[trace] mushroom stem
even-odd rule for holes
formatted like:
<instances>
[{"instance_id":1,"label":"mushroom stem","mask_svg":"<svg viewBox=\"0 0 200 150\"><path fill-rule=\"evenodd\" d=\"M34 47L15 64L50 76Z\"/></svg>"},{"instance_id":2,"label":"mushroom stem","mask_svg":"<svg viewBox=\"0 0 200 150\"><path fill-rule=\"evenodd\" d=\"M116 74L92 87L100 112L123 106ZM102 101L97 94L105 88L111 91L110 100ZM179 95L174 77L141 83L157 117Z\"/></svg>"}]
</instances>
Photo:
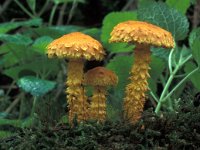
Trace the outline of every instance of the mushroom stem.
<instances>
[{"instance_id":1,"label":"mushroom stem","mask_svg":"<svg viewBox=\"0 0 200 150\"><path fill-rule=\"evenodd\" d=\"M84 63L82 59L74 60L75 59L70 59L68 65L68 69L67 76L68 76L66 84L68 86L66 91L67 95L68 104L69 110L69 123L71 124L73 119L77 114L77 120L78 122L83 121L88 119L87 109L88 109L87 97L85 95L85 91L82 85L83 79L83 71Z\"/></svg>"},{"instance_id":2,"label":"mushroom stem","mask_svg":"<svg viewBox=\"0 0 200 150\"><path fill-rule=\"evenodd\" d=\"M92 100L90 108L90 118L93 119L97 120L101 122L105 121L106 117L106 88L103 86L95 86L93 92Z\"/></svg>"},{"instance_id":3,"label":"mushroom stem","mask_svg":"<svg viewBox=\"0 0 200 150\"><path fill-rule=\"evenodd\" d=\"M131 70L131 77L129 78L131 81L131 83L127 85L125 93L126 93L126 96L124 100L124 114L125 119L129 120L132 124L135 124L141 117L141 113L142 113L145 101L145 93L148 89L148 84L147 80L149 76L150 78L148 71L150 69L149 65L150 61L150 56L151 52L150 51L150 47L146 45L138 44L137 44L135 49L134 52L134 64Z\"/></svg>"}]
</instances>

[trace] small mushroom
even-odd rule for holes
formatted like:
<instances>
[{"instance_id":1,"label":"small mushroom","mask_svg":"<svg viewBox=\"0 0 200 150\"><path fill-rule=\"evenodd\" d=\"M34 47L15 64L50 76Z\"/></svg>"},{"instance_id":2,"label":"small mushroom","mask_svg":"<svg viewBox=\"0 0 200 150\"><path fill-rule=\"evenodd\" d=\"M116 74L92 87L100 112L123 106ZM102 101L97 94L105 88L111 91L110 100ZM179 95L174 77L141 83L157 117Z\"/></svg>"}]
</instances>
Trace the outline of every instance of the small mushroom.
<instances>
[{"instance_id":1,"label":"small mushroom","mask_svg":"<svg viewBox=\"0 0 200 150\"><path fill-rule=\"evenodd\" d=\"M143 109L145 101L145 93L148 89L148 84L147 80L150 76L148 72L149 68L151 50L150 52L150 46L160 47L167 48L173 48L174 46L174 41L172 36L171 33L157 26L153 25L149 23L138 21L127 21L125 22L119 23L119 24L115 26L111 34L110 42L125 42L135 44L134 57L135 57L134 61L135 61L130 73L131 73L131 78L130 76L131 83L126 86L126 90L125 93L126 95L124 101L124 115L125 119L129 120L132 124L134 124L140 119Z\"/></svg>"},{"instance_id":2,"label":"small mushroom","mask_svg":"<svg viewBox=\"0 0 200 150\"><path fill-rule=\"evenodd\" d=\"M90 107L90 119L94 119L100 121L98 122L102 122L105 121L106 117L106 93L107 86L114 85L116 85L118 81L118 77L111 71L103 67L96 67L86 72L84 78L84 82L86 85L90 85L94 87L92 99Z\"/></svg>"},{"instance_id":3,"label":"small mushroom","mask_svg":"<svg viewBox=\"0 0 200 150\"><path fill-rule=\"evenodd\" d=\"M89 119L88 118L88 111L87 113L88 107L87 98L86 98L84 89L82 85L83 80L83 76L84 60L102 60L104 57L105 53L101 44L96 40L89 36L79 32L72 32L74 33L67 34L55 40L48 45L47 49L48 57L52 58L53 57L66 58L70 61L68 62L67 75L67 91L66 89L69 111L69 121L71 124L73 119L77 114L77 118L78 122Z\"/></svg>"}]
</instances>

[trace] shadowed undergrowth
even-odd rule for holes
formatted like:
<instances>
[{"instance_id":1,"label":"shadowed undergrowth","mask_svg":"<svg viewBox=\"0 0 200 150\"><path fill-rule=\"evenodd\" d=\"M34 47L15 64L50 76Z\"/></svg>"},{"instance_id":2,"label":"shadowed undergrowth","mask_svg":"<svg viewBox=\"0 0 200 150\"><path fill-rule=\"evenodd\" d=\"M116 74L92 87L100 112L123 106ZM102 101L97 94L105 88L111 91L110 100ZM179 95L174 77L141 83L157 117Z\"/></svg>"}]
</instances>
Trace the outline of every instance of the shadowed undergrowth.
<instances>
[{"instance_id":1,"label":"shadowed undergrowth","mask_svg":"<svg viewBox=\"0 0 200 150\"><path fill-rule=\"evenodd\" d=\"M1 145L0 149L13 149L18 150L29 149L57 149L62 150L66 149L75 150L82 149L82 150L105 149L114 150L139 149L197 149L200 145L200 111L199 106L194 107L193 103L186 103L188 104L182 102L176 112L170 113L164 113L159 117L154 114L151 109L144 112L142 120L134 126L132 126L124 122L113 122L107 121L104 125L98 124L94 122L89 122L84 124L76 125L76 123L72 129L68 124L60 124L55 127L51 128L33 128L17 129L18 131L16 135L6 138L0 140Z\"/></svg>"}]
</instances>

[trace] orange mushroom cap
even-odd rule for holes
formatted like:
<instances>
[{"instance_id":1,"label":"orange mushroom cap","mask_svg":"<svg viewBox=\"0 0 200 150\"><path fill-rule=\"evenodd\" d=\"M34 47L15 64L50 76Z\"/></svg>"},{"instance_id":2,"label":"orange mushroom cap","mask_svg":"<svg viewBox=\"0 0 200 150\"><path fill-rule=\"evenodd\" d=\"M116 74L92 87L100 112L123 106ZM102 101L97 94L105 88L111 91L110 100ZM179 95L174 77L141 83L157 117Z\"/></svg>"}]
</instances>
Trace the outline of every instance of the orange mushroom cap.
<instances>
[{"instance_id":1,"label":"orange mushroom cap","mask_svg":"<svg viewBox=\"0 0 200 150\"><path fill-rule=\"evenodd\" d=\"M97 86L103 86L116 85L118 82L118 78L115 73L103 67L96 67L86 72L84 78L84 83L88 85Z\"/></svg>"},{"instance_id":2,"label":"orange mushroom cap","mask_svg":"<svg viewBox=\"0 0 200 150\"><path fill-rule=\"evenodd\" d=\"M152 45L152 46L168 48L173 48L174 46L174 41L172 36L171 33L159 27L149 23L140 21L125 21L127 22L118 23L120 24L116 25L111 33L111 37L109 41L112 42L130 42L142 44Z\"/></svg>"},{"instance_id":3,"label":"orange mushroom cap","mask_svg":"<svg viewBox=\"0 0 200 150\"><path fill-rule=\"evenodd\" d=\"M47 47L48 50L47 51L48 57L54 57L56 56L62 58L69 58L73 59L80 58L84 58L88 60L102 60L104 57L105 53L103 47L99 42L88 35L78 32L72 32L74 33L67 34L51 42Z\"/></svg>"}]
</instances>

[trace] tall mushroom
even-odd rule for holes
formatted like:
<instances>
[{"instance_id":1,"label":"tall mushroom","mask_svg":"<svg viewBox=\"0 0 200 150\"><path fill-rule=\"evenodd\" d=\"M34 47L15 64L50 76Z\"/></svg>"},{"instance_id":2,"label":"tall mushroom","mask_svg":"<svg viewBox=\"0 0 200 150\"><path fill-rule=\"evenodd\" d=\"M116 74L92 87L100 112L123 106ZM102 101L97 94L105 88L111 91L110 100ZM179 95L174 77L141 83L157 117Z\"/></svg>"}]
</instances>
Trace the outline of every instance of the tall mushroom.
<instances>
[{"instance_id":1,"label":"tall mushroom","mask_svg":"<svg viewBox=\"0 0 200 150\"><path fill-rule=\"evenodd\" d=\"M94 119L100 121L98 122L102 122L105 121L106 117L106 94L107 86L114 85L116 85L118 81L118 77L111 71L103 67L96 67L86 72L84 76L84 82L86 85L90 85L94 87L93 92L93 94L91 104L89 109L90 111L90 119Z\"/></svg>"},{"instance_id":2,"label":"tall mushroom","mask_svg":"<svg viewBox=\"0 0 200 150\"><path fill-rule=\"evenodd\" d=\"M77 115L77 118L78 122L88 119L88 111L87 113L88 106L87 99L85 95L84 89L82 85L83 80L83 76L84 60L102 60L104 57L105 53L101 44L96 40L89 36L79 32L72 32L74 33L67 34L55 40L48 45L47 49L48 57L53 57L66 58L70 61L68 62L67 75L67 91L66 89L69 111L69 122L71 123L74 117Z\"/></svg>"},{"instance_id":3,"label":"tall mushroom","mask_svg":"<svg viewBox=\"0 0 200 150\"><path fill-rule=\"evenodd\" d=\"M132 124L134 124L140 119L143 109L145 101L145 93L148 89L148 85L147 80L149 76L148 70L150 69L149 65L150 61L150 46L160 47L167 48L173 48L174 46L174 41L172 36L171 33L157 26L153 25L149 23L138 21L128 21L120 23L119 24L115 26L111 34L110 42L124 42L131 43L135 44L134 57L135 57L134 62L134 64L131 70L131 78L130 76L131 83L126 86L124 102L124 115L125 119L129 120Z\"/></svg>"}]
</instances>

